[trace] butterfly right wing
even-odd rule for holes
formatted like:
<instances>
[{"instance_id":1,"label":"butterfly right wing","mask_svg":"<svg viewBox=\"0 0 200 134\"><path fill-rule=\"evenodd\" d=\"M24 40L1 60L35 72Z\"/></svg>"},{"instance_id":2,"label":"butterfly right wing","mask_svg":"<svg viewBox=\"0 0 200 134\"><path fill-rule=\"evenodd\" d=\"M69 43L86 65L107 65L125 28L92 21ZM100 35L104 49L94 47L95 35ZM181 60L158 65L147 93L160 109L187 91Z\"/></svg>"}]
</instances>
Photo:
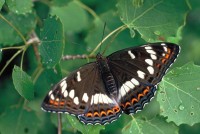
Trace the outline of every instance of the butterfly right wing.
<instances>
[{"instance_id":1,"label":"butterfly right wing","mask_svg":"<svg viewBox=\"0 0 200 134\"><path fill-rule=\"evenodd\" d=\"M42 108L46 111L55 112L68 113L74 115L76 115L83 123L88 124L104 124L112 121L118 118L121 113L121 110L116 101L108 96L106 93L106 90L98 69L97 65L95 62L87 64L86 65L73 72L69 75L69 77L63 79L50 90L48 94L44 100L42 104Z\"/></svg>"}]
</instances>

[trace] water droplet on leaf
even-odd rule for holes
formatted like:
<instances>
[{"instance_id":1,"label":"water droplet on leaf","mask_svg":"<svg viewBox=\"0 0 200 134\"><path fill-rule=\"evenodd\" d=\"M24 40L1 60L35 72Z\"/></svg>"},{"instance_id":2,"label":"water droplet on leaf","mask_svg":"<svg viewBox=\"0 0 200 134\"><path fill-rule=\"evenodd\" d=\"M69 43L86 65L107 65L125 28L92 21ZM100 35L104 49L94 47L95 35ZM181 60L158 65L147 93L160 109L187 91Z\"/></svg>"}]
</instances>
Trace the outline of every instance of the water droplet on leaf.
<instances>
[{"instance_id":1,"label":"water droplet on leaf","mask_svg":"<svg viewBox=\"0 0 200 134\"><path fill-rule=\"evenodd\" d=\"M200 89L200 87L197 87L198 92Z\"/></svg>"},{"instance_id":2,"label":"water droplet on leaf","mask_svg":"<svg viewBox=\"0 0 200 134\"><path fill-rule=\"evenodd\" d=\"M179 106L179 110L182 110L180 111L184 110L184 107L181 103Z\"/></svg>"},{"instance_id":3,"label":"water droplet on leaf","mask_svg":"<svg viewBox=\"0 0 200 134\"><path fill-rule=\"evenodd\" d=\"M154 34L156 35L160 35L161 34L160 31L155 31Z\"/></svg>"}]
</instances>

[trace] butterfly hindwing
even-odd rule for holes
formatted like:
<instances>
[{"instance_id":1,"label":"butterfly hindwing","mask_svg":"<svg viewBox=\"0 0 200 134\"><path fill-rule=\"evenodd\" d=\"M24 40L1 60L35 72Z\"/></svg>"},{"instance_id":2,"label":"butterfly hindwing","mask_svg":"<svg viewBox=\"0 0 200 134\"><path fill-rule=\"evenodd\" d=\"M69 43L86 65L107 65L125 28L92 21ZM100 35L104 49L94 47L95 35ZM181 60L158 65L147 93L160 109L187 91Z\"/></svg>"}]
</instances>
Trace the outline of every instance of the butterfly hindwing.
<instances>
[{"instance_id":1,"label":"butterfly hindwing","mask_svg":"<svg viewBox=\"0 0 200 134\"><path fill-rule=\"evenodd\" d=\"M138 110L142 109L145 103L149 102L152 97L153 97L156 90L156 86L161 80L168 68L173 63L177 56L179 52L179 46L173 44L165 43L156 44L152 44L146 45L139 47L134 48L130 48L118 51L108 56L109 65L112 73L117 83L119 95L118 95L117 99L123 111L128 114L130 113L134 113Z\"/></svg>"}]
</instances>

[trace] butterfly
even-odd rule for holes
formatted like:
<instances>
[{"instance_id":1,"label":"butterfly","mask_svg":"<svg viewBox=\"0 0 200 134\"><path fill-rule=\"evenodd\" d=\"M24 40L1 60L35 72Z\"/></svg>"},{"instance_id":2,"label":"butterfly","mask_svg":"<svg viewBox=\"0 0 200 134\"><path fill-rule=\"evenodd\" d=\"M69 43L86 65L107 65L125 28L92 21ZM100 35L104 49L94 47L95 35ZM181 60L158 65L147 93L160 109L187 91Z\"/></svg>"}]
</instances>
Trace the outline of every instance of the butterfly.
<instances>
[{"instance_id":1,"label":"butterfly","mask_svg":"<svg viewBox=\"0 0 200 134\"><path fill-rule=\"evenodd\" d=\"M51 89L45 98L41 106L44 111L66 113L77 116L79 120L85 124L99 124L104 125L118 119L122 113L129 114L133 114L143 109L144 105L149 102L154 97L158 84L177 57L181 48L177 45L172 43L161 42L159 43L155 43L143 45L143 46L127 48L122 50L117 51L106 57L104 57L99 53L96 57L96 61L86 64L69 74L69 76L64 78Z\"/></svg>"}]
</instances>

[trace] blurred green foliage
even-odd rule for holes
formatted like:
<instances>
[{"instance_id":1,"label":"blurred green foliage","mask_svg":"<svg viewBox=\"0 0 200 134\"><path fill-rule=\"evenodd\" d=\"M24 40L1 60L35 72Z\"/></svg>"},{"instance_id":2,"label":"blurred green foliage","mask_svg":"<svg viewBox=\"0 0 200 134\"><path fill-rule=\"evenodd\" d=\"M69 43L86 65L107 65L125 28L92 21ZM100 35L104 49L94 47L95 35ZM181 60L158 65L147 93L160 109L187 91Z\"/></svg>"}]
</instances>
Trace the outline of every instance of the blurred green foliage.
<instances>
[{"instance_id":1,"label":"blurred green foliage","mask_svg":"<svg viewBox=\"0 0 200 134\"><path fill-rule=\"evenodd\" d=\"M40 106L45 96L51 87L71 72L89 61L93 61L93 58L69 60L63 61L62 57L66 55L80 55L85 54L90 57L106 49L105 56L120 49L141 45L150 42L166 41L175 43L180 45L182 49L179 57L168 74L164 78L159 87L156 97L140 112L132 116L123 114L118 120L105 126L96 125L98 126L85 125L80 122L74 116L62 114L62 130L63 134L76 133L103 133L124 133L129 134L133 133L156 134L165 133L196 134L200 133L200 74L200 15L200 0L194 0L112 0L106 1L89 0L0 0L0 86L0 134L53 134L57 132L57 114L46 113L41 110ZM100 42L101 44L102 36L106 37L109 35L100 48L95 49ZM106 21L105 31L103 28Z\"/></svg>"}]
</instances>

